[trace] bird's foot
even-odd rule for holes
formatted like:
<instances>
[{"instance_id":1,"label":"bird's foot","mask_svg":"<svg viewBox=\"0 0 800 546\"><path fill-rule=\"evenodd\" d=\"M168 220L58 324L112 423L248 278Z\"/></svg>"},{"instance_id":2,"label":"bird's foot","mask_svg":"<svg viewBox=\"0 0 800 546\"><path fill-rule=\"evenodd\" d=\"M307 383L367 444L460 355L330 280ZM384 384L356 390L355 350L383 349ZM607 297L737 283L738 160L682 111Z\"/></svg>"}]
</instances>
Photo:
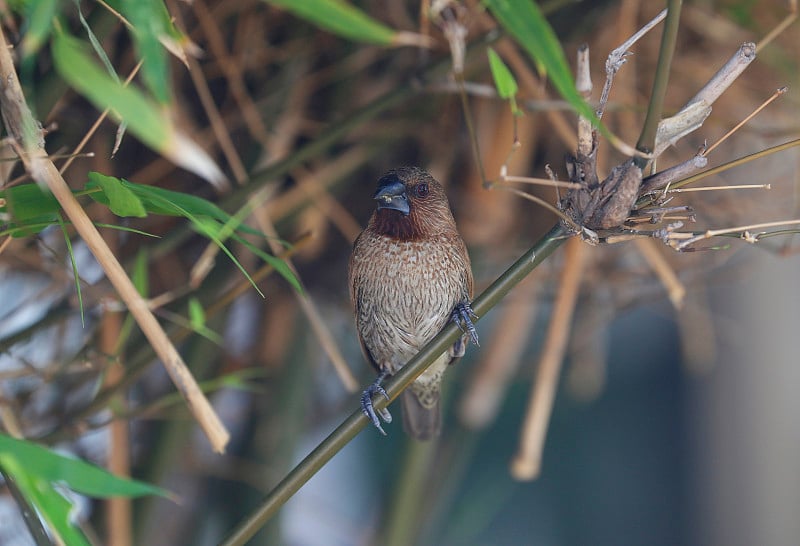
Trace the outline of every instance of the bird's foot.
<instances>
[{"instance_id":1,"label":"bird's foot","mask_svg":"<svg viewBox=\"0 0 800 546\"><path fill-rule=\"evenodd\" d=\"M381 419L386 423L392 422L392 417L387 408L379 409L375 408L372 401L373 395L378 394L389 400L389 397L381 383L387 374L381 373L378 377L371 385L364 390L361 396L361 407L362 411L378 430L385 436L386 434L381 425Z\"/></svg>"},{"instance_id":2,"label":"bird's foot","mask_svg":"<svg viewBox=\"0 0 800 546\"><path fill-rule=\"evenodd\" d=\"M477 331L472 321L473 318L477 319L478 317L474 312L470 304L467 300L456 305L452 312L452 319L465 334L469 334L471 341L478 347L479 343Z\"/></svg>"}]
</instances>

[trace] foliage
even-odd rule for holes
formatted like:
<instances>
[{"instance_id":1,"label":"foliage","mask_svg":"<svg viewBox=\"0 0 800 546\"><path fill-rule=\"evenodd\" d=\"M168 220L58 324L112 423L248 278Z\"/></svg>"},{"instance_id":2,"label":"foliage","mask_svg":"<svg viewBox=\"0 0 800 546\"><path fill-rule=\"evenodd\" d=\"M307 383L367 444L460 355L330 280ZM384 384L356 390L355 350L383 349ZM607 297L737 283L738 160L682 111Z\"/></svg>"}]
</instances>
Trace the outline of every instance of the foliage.
<instances>
[{"instance_id":1,"label":"foliage","mask_svg":"<svg viewBox=\"0 0 800 546\"><path fill-rule=\"evenodd\" d=\"M169 493L159 487L133 480L117 477L103 469L74 458L63 455L33 443L0 434L0 469L13 480L19 489L48 523L50 530L58 541L73 546L90 543L83 533L75 524L73 513L74 507L68 495L63 492L64 487L81 494L96 498L125 497L137 497L145 495L157 495L169 497Z\"/></svg>"}]
</instances>

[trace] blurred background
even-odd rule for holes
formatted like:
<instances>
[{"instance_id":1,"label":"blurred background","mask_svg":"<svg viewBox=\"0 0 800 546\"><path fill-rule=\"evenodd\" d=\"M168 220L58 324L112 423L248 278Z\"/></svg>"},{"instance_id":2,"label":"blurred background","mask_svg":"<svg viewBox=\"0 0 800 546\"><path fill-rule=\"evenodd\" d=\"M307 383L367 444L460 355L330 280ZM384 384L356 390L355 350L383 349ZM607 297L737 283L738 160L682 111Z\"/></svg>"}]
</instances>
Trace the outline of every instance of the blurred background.
<instances>
[{"instance_id":1,"label":"blurred background","mask_svg":"<svg viewBox=\"0 0 800 546\"><path fill-rule=\"evenodd\" d=\"M449 45L422 1L354 3L392 28L428 34L435 45L428 49L364 45L336 37L262 1L167 1L170 14L203 53L170 68L175 101L169 115L213 157L234 183L222 193L126 136L115 157L110 158L117 126L106 120L86 148L97 155L77 160L65 176L73 188L84 186L89 170L205 197L232 213L246 201L255 207L247 223L271 236L264 248L282 254L278 238L292 245L290 259L305 289L302 295L276 274L258 281L264 299L251 288L231 297L247 281L221 253L202 282L191 284L191 271L209 244L176 218L114 219L100 207L87 206L92 217L157 234L160 240L106 230L103 234L131 272L140 255L159 316L233 436L226 455L214 454L136 327L121 349L116 346L129 326L103 273L77 237L73 240L87 318L82 322L63 237L57 229L10 242L0 254L0 392L4 429L12 422L23 435L174 491L180 503L151 497L135 501L80 501L78 518L98 544L215 544L252 511L275 484L358 406L358 392L375 378L358 348L346 282L349 248L374 208L372 196L379 175L396 165L422 165L446 186L456 220L470 251L478 294L556 222L553 214L499 186L486 190L475 162L462 103L452 76ZM554 254L477 325L482 346L472 346L446 379L445 434L430 445L411 443L396 420L385 439L368 427L285 505L252 544L323 545L396 544L609 544L786 545L800 542L800 358L800 263L797 236L789 232L753 245L734 239L708 242L709 250L683 253L653 245L686 294L672 299L637 242L585 248L582 278L538 479L516 482L510 472L565 261L563 249ZM517 45L497 33L497 25L476 1L455 6L469 45L464 72L470 115L487 178L497 178L504 163L512 175L544 178L546 164L565 180L564 156L575 151L575 118ZM705 140L712 144L783 85L790 90L708 156L711 167L800 137L799 27L795 21L759 52L757 59L721 98L703 127L661 156L659 169L690 158ZM796 10L796 2L685 2L665 107L675 113L745 41L759 42ZM799 150L793 148L701 181L701 185L771 184L771 189L679 194L673 203L692 205L698 231L798 218ZM542 5L571 63L579 44L589 44L596 101L603 83L605 56L665 6L627 0L616 2L548 2ZM72 151L99 113L55 77L45 50L31 73L38 118L48 127L48 152ZM638 43L616 79L604 123L630 145L637 141L651 87L662 33L660 25ZM119 74L129 74L137 59L121 23L98 3L85 3L83 11ZM515 119L507 103L495 97L485 49L488 39L515 75L524 116ZM33 544L10 496L0 502L0 544ZM189 295L200 300L217 340L185 331ZM606 173L625 158L601 140L598 171ZM236 256L251 274L262 266L246 248L232 245ZM555 189L512 185L555 204ZM10 41L25 33L18 17L5 14Z\"/></svg>"}]
</instances>

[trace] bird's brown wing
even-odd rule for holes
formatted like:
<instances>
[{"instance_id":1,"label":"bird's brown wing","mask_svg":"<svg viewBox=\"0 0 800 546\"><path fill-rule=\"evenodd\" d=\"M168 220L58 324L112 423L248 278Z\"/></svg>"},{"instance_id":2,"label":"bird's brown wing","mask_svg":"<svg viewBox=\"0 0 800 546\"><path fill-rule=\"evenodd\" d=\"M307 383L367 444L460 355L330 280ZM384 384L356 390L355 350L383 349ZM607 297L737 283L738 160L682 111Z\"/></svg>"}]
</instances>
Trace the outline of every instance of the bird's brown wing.
<instances>
[{"instance_id":1,"label":"bird's brown wing","mask_svg":"<svg viewBox=\"0 0 800 546\"><path fill-rule=\"evenodd\" d=\"M368 349L360 332L358 332L358 337L363 354L366 359L370 364L378 373L382 373L384 370L378 364ZM357 301L355 302L356 308L356 313L358 313L358 305Z\"/></svg>"},{"instance_id":2,"label":"bird's brown wing","mask_svg":"<svg viewBox=\"0 0 800 546\"><path fill-rule=\"evenodd\" d=\"M364 340L358 327L358 321L362 311L360 307L361 301L361 296L357 280L357 275L355 274L353 265L355 252L363 233L361 233L354 243L354 251L351 255L348 266L348 277L350 292L351 302L353 306L354 313L359 342L361 346L362 352L366 359L375 370L379 373L383 371L374 358L365 344Z\"/></svg>"}]
</instances>

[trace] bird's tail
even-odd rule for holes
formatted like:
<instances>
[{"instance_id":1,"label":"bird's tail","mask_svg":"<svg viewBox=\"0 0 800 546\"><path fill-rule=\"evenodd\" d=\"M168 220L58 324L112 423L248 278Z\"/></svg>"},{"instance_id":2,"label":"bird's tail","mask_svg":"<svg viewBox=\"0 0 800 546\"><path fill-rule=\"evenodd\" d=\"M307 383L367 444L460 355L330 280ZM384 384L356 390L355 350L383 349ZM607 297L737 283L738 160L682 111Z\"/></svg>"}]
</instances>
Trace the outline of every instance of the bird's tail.
<instances>
[{"instance_id":1,"label":"bird's tail","mask_svg":"<svg viewBox=\"0 0 800 546\"><path fill-rule=\"evenodd\" d=\"M429 440L440 433L441 429L441 413L440 402L438 398L433 407L429 408L424 407L419 401L416 395L409 388L401 395L401 399L404 429L408 435L418 440Z\"/></svg>"}]
</instances>

